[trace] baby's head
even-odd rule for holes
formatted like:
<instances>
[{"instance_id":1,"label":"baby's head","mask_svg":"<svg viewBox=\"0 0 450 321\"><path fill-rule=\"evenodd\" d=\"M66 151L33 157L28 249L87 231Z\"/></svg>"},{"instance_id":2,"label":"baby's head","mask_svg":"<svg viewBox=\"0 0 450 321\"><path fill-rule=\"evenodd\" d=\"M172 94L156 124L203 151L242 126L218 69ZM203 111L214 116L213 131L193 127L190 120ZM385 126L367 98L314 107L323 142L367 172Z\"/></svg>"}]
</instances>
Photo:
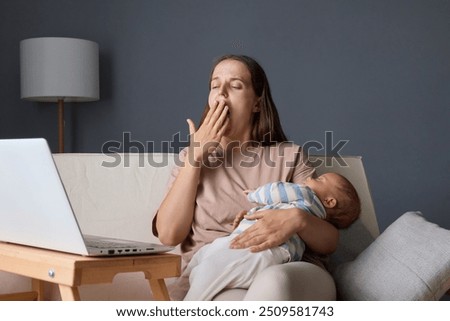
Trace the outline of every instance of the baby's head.
<instances>
[{"instance_id":1,"label":"baby's head","mask_svg":"<svg viewBox=\"0 0 450 321\"><path fill-rule=\"evenodd\" d=\"M338 228L347 228L358 218L361 211L361 206L359 197L353 185L343 176L335 173L326 173L316 178L308 178L304 184L313 190L321 201L325 208L327 213L326 220Z\"/></svg>"}]
</instances>

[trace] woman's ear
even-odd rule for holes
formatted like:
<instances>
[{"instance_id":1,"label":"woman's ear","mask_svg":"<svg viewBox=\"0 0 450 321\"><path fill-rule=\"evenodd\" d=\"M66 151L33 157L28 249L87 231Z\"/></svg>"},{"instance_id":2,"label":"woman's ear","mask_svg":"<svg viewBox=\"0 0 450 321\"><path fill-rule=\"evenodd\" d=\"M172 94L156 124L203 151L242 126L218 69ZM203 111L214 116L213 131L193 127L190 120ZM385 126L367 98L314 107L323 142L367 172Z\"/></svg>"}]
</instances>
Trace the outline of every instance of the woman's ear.
<instances>
[{"instance_id":1,"label":"woman's ear","mask_svg":"<svg viewBox=\"0 0 450 321\"><path fill-rule=\"evenodd\" d=\"M335 198L331 197L326 197L328 198L324 198L326 199L322 201L323 205L327 208L334 208L337 204L337 200Z\"/></svg>"},{"instance_id":2,"label":"woman's ear","mask_svg":"<svg viewBox=\"0 0 450 321\"><path fill-rule=\"evenodd\" d=\"M253 107L252 112L256 113L261 111L261 98L258 98L258 99Z\"/></svg>"}]
</instances>

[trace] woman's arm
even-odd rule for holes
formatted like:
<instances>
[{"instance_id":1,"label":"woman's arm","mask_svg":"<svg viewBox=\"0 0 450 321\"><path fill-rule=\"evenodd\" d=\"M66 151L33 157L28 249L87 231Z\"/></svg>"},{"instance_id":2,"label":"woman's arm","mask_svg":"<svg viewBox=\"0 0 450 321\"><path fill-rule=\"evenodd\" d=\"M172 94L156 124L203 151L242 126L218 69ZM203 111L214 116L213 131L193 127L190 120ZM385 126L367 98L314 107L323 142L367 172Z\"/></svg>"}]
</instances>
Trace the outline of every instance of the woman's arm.
<instances>
[{"instance_id":1,"label":"woman's arm","mask_svg":"<svg viewBox=\"0 0 450 321\"><path fill-rule=\"evenodd\" d=\"M159 208L156 219L156 229L158 237L163 244L174 246L182 242L188 235L190 231L194 215L195 203L203 159L207 156L211 149L218 145L229 122L227 115L228 108L221 102L210 109L203 123L197 131L192 120L188 119L190 138L190 144L184 162L173 184Z\"/></svg>"},{"instance_id":2,"label":"woman's arm","mask_svg":"<svg viewBox=\"0 0 450 321\"><path fill-rule=\"evenodd\" d=\"M310 214L298 208L293 208L289 209L278 209L261 211L249 216L244 217L247 219L259 219L256 223L234 239L231 244L231 248L249 248L253 252L257 252L277 246L287 241L294 233L298 234L311 250L320 254L330 254L334 252L337 246L339 234L337 229L329 223Z\"/></svg>"},{"instance_id":3,"label":"woman's arm","mask_svg":"<svg viewBox=\"0 0 450 321\"><path fill-rule=\"evenodd\" d=\"M176 178L172 186L161 204L157 214L156 223L156 229L158 233L158 237L163 244L174 246L182 242L187 236L190 230L193 218L194 212L195 201L200 173L200 166L189 161L189 155L187 155L184 164Z\"/></svg>"},{"instance_id":4,"label":"woman's arm","mask_svg":"<svg viewBox=\"0 0 450 321\"><path fill-rule=\"evenodd\" d=\"M328 222L323 219L318 218L317 216L311 215L304 211L299 209L297 209L302 217L299 230L298 229L297 233L300 237L306 244L311 250L317 253L325 255L332 254L336 249L338 244L339 234L338 229Z\"/></svg>"}]
</instances>

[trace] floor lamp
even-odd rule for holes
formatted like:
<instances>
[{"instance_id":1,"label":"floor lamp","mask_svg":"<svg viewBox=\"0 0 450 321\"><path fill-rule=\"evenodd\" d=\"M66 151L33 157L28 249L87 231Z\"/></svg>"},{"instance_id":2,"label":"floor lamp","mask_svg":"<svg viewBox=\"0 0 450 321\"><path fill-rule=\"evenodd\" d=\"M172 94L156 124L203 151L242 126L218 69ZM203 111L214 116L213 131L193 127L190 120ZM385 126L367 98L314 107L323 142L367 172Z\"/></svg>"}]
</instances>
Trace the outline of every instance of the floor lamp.
<instances>
[{"instance_id":1,"label":"floor lamp","mask_svg":"<svg viewBox=\"0 0 450 321\"><path fill-rule=\"evenodd\" d=\"M64 102L84 102L95 101L99 99L99 49L97 43L87 40L71 38L44 37L21 40L20 45L21 98L32 101L45 102L58 102L58 130L59 152L64 153Z\"/></svg>"}]
</instances>

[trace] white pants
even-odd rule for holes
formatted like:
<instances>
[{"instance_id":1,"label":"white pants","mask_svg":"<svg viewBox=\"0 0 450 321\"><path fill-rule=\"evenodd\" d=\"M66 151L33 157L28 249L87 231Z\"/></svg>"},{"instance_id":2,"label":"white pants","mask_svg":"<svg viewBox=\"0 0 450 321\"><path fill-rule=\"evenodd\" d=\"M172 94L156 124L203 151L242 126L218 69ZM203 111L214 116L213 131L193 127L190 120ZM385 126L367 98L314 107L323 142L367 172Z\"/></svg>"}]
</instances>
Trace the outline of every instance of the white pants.
<instances>
[{"instance_id":1,"label":"white pants","mask_svg":"<svg viewBox=\"0 0 450 321\"><path fill-rule=\"evenodd\" d=\"M289 261L289 255L287 251L278 247L255 253L250 252L248 249L229 249L230 242L235 235L232 235L226 237L218 238L210 244L203 247L196 253L183 273L182 277L189 277L190 288L184 299L185 300L211 300L220 292L226 288L242 288L247 289L251 284L258 273L270 266L284 263Z\"/></svg>"}]
</instances>

